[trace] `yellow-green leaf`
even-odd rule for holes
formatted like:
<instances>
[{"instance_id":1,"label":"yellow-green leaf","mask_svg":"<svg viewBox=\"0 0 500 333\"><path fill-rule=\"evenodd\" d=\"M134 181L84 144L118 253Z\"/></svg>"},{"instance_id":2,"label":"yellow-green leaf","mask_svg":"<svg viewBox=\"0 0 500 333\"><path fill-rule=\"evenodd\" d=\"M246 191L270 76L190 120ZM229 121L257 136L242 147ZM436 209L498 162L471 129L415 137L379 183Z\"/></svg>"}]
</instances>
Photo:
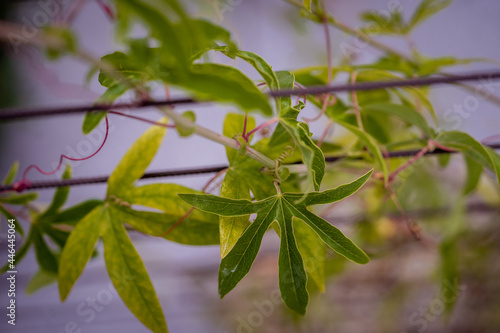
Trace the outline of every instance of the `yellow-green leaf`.
<instances>
[{"instance_id":1,"label":"yellow-green leaf","mask_svg":"<svg viewBox=\"0 0 500 333\"><path fill-rule=\"evenodd\" d=\"M123 225L119 220L115 218L113 210L109 210L109 219L107 219L103 234L104 252L104 256L108 273L115 288L125 304L134 315L147 327L154 332L168 332L167 326L163 312L152 283L147 272L143 262L130 239Z\"/></svg>"},{"instance_id":2,"label":"yellow-green leaf","mask_svg":"<svg viewBox=\"0 0 500 333\"><path fill-rule=\"evenodd\" d=\"M108 186L107 195L109 196L114 195L119 197L120 193L126 190L133 185L134 182L142 176L154 157L163 140L166 131L165 127L158 126L154 125L149 129L132 145L108 179ZM167 120L163 119L159 122L166 124Z\"/></svg>"},{"instance_id":3,"label":"yellow-green leaf","mask_svg":"<svg viewBox=\"0 0 500 333\"><path fill-rule=\"evenodd\" d=\"M92 255L95 247L100 235L100 226L110 218L105 207L102 205L95 208L78 223L71 233L63 249L60 260L58 275L58 281L60 297L63 302L66 299L74 284L81 274Z\"/></svg>"}]
</instances>

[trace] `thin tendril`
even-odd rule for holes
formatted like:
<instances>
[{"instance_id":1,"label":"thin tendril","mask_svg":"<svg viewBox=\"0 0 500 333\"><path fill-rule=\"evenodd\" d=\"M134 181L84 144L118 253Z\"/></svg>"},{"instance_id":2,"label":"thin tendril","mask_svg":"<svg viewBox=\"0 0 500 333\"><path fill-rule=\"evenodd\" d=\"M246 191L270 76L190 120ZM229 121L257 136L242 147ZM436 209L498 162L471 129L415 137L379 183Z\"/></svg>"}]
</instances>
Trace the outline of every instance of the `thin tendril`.
<instances>
[{"instance_id":1,"label":"thin tendril","mask_svg":"<svg viewBox=\"0 0 500 333\"><path fill-rule=\"evenodd\" d=\"M59 162L57 166L54 170L50 171L45 171L41 169L38 165L34 164L29 165L25 170L23 174L22 180L14 184L14 188L17 192L21 192L29 187L30 182L27 178L27 175L30 170L34 168L39 172L44 175L50 175L54 174L59 171L62 165L64 159L72 161L81 161L89 159L96 155L102 148L106 142L108 137L109 131L109 122L107 116L105 118L106 129L105 134L103 141L99 147L94 153L89 156L81 158L73 158L63 154L60 157Z\"/></svg>"}]
</instances>

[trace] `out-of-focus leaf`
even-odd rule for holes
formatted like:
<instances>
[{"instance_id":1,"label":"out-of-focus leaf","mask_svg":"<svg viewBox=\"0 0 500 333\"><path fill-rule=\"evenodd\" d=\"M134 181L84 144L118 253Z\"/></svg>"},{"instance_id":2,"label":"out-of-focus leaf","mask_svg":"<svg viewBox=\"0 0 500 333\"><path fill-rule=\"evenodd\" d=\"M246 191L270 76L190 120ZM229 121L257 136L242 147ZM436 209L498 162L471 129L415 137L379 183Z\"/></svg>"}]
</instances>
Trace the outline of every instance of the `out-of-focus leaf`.
<instances>
[{"instance_id":1,"label":"out-of-focus leaf","mask_svg":"<svg viewBox=\"0 0 500 333\"><path fill-rule=\"evenodd\" d=\"M134 182L142 176L155 155L162 142L167 128L159 126L152 126L132 145L108 179L108 183L107 196L114 195L119 197L121 192L125 191L132 186ZM166 118L159 121L164 124L168 123Z\"/></svg>"},{"instance_id":2,"label":"out-of-focus leaf","mask_svg":"<svg viewBox=\"0 0 500 333\"><path fill-rule=\"evenodd\" d=\"M149 29L153 38L155 38L161 42L161 51L162 57L175 59L176 63L183 67L187 66L190 57L187 48L187 44L190 44L191 39L185 26L178 27L157 9L145 3L135 0L116 0L118 9L131 16L139 17Z\"/></svg>"},{"instance_id":3,"label":"out-of-focus leaf","mask_svg":"<svg viewBox=\"0 0 500 333\"><path fill-rule=\"evenodd\" d=\"M92 255L97 242L101 233L101 225L110 218L106 208L102 205L94 209L77 224L71 233L62 252L60 260L58 276L59 293L62 301L66 299L74 284L81 274Z\"/></svg>"},{"instance_id":4,"label":"out-of-focus leaf","mask_svg":"<svg viewBox=\"0 0 500 333\"><path fill-rule=\"evenodd\" d=\"M57 280L57 275L43 271L44 270L39 270L30 280L26 288L26 292L29 296L44 287L56 282Z\"/></svg>"},{"instance_id":5,"label":"out-of-focus leaf","mask_svg":"<svg viewBox=\"0 0 500 333\"><path fill-rule=\"evenodd\" d=\"M432 136L432 133L424 117L419 113L413 109L402 105L390 103L384 103L380 104L372 104L364 106L363 109L368 112L379 112L389 114L395 116L399 118L408 124L413 125L419 128L428 136Z\"/></svg>"},{"instance_id":6,"label":"out-of-focus leaf","mask_svg":"<svg viewBox=\"0 0 500 333\"><path fill-rule=\"evenodd\" d=\"M19 167L19 162L17 161L15 161L10 168L2 182L3 185L11 185L14 180L17 174Z\"/></svg>"},{"instance_id":7,"label":"out-of-focus leaf","mask_svg":"<svg viewBox=\"0 0 500 333\"><path fill-rule=\"evenodd\" d=\"M14 224L16 232L17 232L22 236L24 236L24 231L21 225L15 216L11 213L4 207L0 204L0 214L4 216L7 220L13 220L15 221Z\"/></svg>"},{"instance_id":8,"label":"out-of-focus leaf","mask_svg":"<svg viewBox=\"0 0 500 333\"><path fill-rule=\"evenodd\" d=\"M274 221L278 221L281 237L279 260L279 272L280 290L284 301L287 306L299 314L304 314L309 298L306 288L307 279L302 257L297 247L293 230L293 219L297 218L306 223L329 246L338 253L351 260L358 263L366 264L369 260L366 254L336 228L307 209L308 206L335 202L353 194L368 180L372 173L371 171L353 182L334 189L321 192L297 193L281 193L263 200L254 202L242 199L232 199L219 197L212 195L178 194L182 199L199 209L223 216L239 216L257 213L257 218L245 231L228 254L222 259L219 274L219 292L222 297L232 290L248 272L257 255L264 234Z\"/></svg>"},{"instance_id":9,"label":"out-of-focus leaf","mask_svg":"<svg viewBox=\"0 0 500 333\"><path fill-rule=\"evenodd\" d=\"M467 168L467 175L463 190L463 194L466 195L474 191L478 184L482 173L483 171L483 167L480 163L474 162L476 161L470 158L466 157L465 156L465 160Z\"/></svg>"},{"instance_id":10,"label":"out-of-focus leaf","mask_svg":"<svg viewBox=\"0 0 500 333\"><path fill-rule=\"evenodd\" d=\"M423 22L427 19L450 5L454 0L423 0L417 8L410 19L408 25L408 29L411 30Z\"/></svg>"},{"instance_id":11,"label":"out-of-focus leaf","mask_svg":"<svg viewBox=\"0 0 500 333\"><path fill-rule=\"evenodd\" d=\"M47 46L46 53L47 57L51 60L55 60L72 53L76 51L77 45L78 44L77 39L73 31L63 26L48 25L42 28L44 34L47 38L51 38L57 40L60 46L58 47Z\"/></svg>"},{"instance_id":12,"label":"out-of-focus leaf","mask_svg":"<svg viewBox=\"0 0 500 333\"><path fill-rule=\"evenodd\" d=\"M206 245L219 244L219 222L217 216L203 212L193 211L188 217L184 217L187 213L189 209L182 208L182 216L180 210L175 207L177 202L183 207L188 206L177 198L174 202L166 204L178 210L165 213L160 213L134 210L125 206L113 205L113 210L116 217L120 222L128 224L133 228L141 232L155 236L162 236L182 219L184 218L171 232L164 236L165 239L182 244L193 245ZM178 192L171 192L173 196Z\"/></svg>"},{"instance_id":13,"label":"out-of-focus leaf","mask_svg":"<svg viewBox=\"0 0 500 333\"><path fill-rule=\"evenodd\" d=\"M357 127L340 120L337 120L338 124L344 127L351 132L356 135L362 144L366 146L366 147L373 155L379 166L384 176L386 182L388 178L388 169L384 158L381 150L374 139L367 133L362 131Z\"/></svg>"},{"instance_id":14,"label":"out-of-focus leaf","mask_svg":"<svg viewBox=\"0 0 500 333\"><path fill-rule=\"evenodd\" d=\"M147 327L154 332L168 332L164 315L152 284L143 262L134 247L122 223L114 217L114 210L109 210L110 217L104 222L105 226L103 231L104 257L108 273L115 288L125 304L134 315Z\"/></svg>"},{"instance_id":15,"label":"out-of-focus leaf","mask_svg":"<svg viewBox=\"0 0 500 333\"><path fill-rule=\"evenodd\" d=\"M441 257L440 264L441 294L452 295L454 296L446 299L445 306L446 314L450 314L460 293L458 284L459 282L458 259L456 253L459 251L457 242L461 235L465 230L465 205L463 197L459 197L454 203L452 211L450 215L445 221L444 235L439 248Z\"/></svg>"},{"instance_id":16,"label":"out-of-focus leaf","mask_svg":"<svg viewBox=\"0 0 500 333\"><path fill-rule=\"evenodd\" d=\"M311 0L303 0L303 4L306 9L310 12L311 12Z\"/></svg>"},{"instance_id":17,"label":"out-of-focus leaf","mask_svg":"<svg viewBox=\"0 0 500 333\"><path fill-rule=\"evenodd\" d=\"M59 213L50 216L50 222L48 223L55 224L64 224L73 225L78 222L88 214L96 207L104 202L101 200L92 199L80 203L65 210Z\"/></svg>"},{"instance_id":18,"label":"out-of-focus leaf","mask_svg":"<svg viewBox=\"0 0 500 333\"><path fill-rule=\"evenodd\" d=\"M467 157L475 161L495 173L497 177L497 180L500 184L500 163L498 163L500 159L494 151L486 149L483 145L466 133L458 131L449 131L441 134L437 137L436 141L442 145L458 150Z\"/></svg>"},{"instance_id":19,"label":"out-of-focus leaf","mask_svg":"<svg viewBox=\"0 0 500 333\"><path fill-rule=\"evenodd\" d=\"M30 231L24 242L21 246L16 252L15 261L15 265L18 265L28 252L33 242L33 232L31 229ZM0 274L4 273L10 269L9 265L11 264L8 261L0 270Z\"/></svg>"},{"instance_id":20,"label":"out-of-focus leaf","mask_svg":"<svg viewBox=\"0 0 500 333\"><path fill-rule=\"evenodd\" d=\"M65 203L69 194L70 188L69 186L65 186L61 187L58 187L55 192L53 199L50 206L48 207L46 211L43 215L50 215L58 211ZM69 164L66 167L64 172L62 176L62 179L70 179L71 177L71 168Z\"/></svg>"},{"instance_id":21,"label":"out-of-focus leaf","mask_svg":"<svg viewBox=\"0 0 500 333\"><path fill-rule=\"evenodd\" d=\"M4 196L0 197L0 202L8 204L19 205L24 205L36 199L37 199L38 195L37 193L26 193L28 194L12 195Z\"/></svg>"},{"instance_id":22,"label":"out-of-focus leaf","mask_svg":"<svg viewBox=\"0 0 500 333\"><path fill-rule=\"evenodd\" d=\"M439 166L443 168L447 167L451 159L451 154L439 154L436 156L438 161Z\"/></svg>"},{"instance_id":23,"label":"out-of-focus leaf","mask_svg":"<svg viewBox=\"0 0 500 333\"><path fill-rule=\"evenodd\" d=\"M94 111L90 112L86 112L84 119L82 126L82 132L87 135L88 134L94 129L98 126L102 119L106 116L107 112L105 111Z\"/></svg>"},{"instance_id":24,"label":"out-of-focus leaf","mask_svg":"<svg viewBox=\"0 0 500 333\"><path fill-rule=\"evenodd\" d=\"M188 128L176 124L176 128L178 132L181 137L186 137L190 136L195 133L195 129L194 127ZM186 111L181 114L186 118L190 120L193 124L196 120L196 116L194 112L192 111Z\"/></svg>"},{"instance_id":25,"label":"out-of-focus leaf","mask_svg":"<svg viewBox=\"0 0 500 333\"><path fill-rule=\"evenodd\" d=\"M169 82L176 85L193 92L198 99L206 99L216 101L234 103L246 111L259 111L264 115L268 116L272 115L272 109L267 98L248 77L235 68L219 64L207 63L193 65L189 74L171 76Z\"/></svg>"},{"instance_id":26,"label":"out-of-focus leaf","mask_svg":"<svg viewBox=\"0 0 500 333\"><path fill-rule=\"evenodd\" d=\"M364 12L361 16L361 19L369 24L369 26L361 30L365 33L374 33L382 35L384 34L391 35L399 35L405 33L406 28L399 11L395 11L391 12L389 16L384 15L375 11Z\"/></svg>"},{"instance_id":27,"label":"out-of-focus leaf","mask_svg":"<svg viewBox=\"0 0 500 333\"><path fill-rule=\"evenodd\" d=\"M41 268L46 271L57 275L58 269L58 260L56 256L48 246L45 241L43 234L37 227L31 227L36 229L33 230L33 241L35 250L36 258Z\"/></svg>"}]
</instances>

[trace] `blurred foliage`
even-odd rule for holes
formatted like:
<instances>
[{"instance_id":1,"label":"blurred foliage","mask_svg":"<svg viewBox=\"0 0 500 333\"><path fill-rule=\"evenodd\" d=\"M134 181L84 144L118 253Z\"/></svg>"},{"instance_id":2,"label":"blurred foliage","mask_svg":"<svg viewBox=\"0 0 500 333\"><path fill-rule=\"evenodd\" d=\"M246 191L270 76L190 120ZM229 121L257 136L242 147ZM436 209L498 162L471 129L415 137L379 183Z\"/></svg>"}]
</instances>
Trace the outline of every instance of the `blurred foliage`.
<instances>
[{"instance_id":1,"label":"blurred foliage","mask_svg":"<svg viewBox=\"0 0 500 333\"><path fill-rule=\"evenodd\" d=\"M499 239L494 227L499 205L500 155L461 131L442 131L426 87L407 87L334 94L277 97L272 104L259 86L272 90L291 89L330 84L332 79L354 83L386 81L437 74L449 67L484 59L460 59L450 56L431 58L419 53L409 36L413 29L451 4L448 0L422 0L407 21L397 9L388 16L373 11L361 14L368 26L358 31L343 25L326 11L322 1L287 1L298 7L303 21L332 26L362 38L384 54L371 63L360 63L346 54L333 66L318 66L277 71L260 55L239 49L227 29L189 14L177 0L114 0L112 9L116 16L114 24L121 50L105 55L90 70L86 80L96 78L106 90L96 103L109 105L130 91L141 103L155 87L172 86L197 99L229 104L242 113L226 115L222 134L214 133L198 124L194 110L176 114L171 108L160 109L177 122L171 126L184 138L196 133L226 145L229 165L217 196L174 184L156 183L143 186L136 185L154 158L165 137L168 120L163 118L136 140L109 177L106 197L64 208L69 187L57 188L51 204L41 210L33 205L36 194L0 194L0 212L7 217L31 222L25 236L20 223L16 228L23 241L15 259L18 263L32 245L40 268L27 287L29 294L57 280L61 301L66 299L91 258L96 257L96 243L103 241L104 259L111 281L128 309L152 332L167 332L167 323L153 284L127 232L134 231L186 245L222 244L218 291L223 298L251 271L267 230L273 229L281 239L277 279L258 279L268 293L271 281L280 281L272 296L264 295L268 311L260 307L260 317L270 319L259 331L295 330L326 331L336 322L341 331L343 326L379 328L380 332L399 328L419 330L451 320L462 325L461 315L469 309L459 304L464 293L480 304L488 304L494 309L480 314L487 324L498 328L493 313L498 307L490 293L500 290L495 276ZM78 52L78 41L70 30L47 26L44 33L63 42L60 48L48 48L46 54L51 59ZM262 78L258 85L237 68L213 62L209 55L215 52L250 64ZM410 42L411 56L402 55L371 39L374 33L399 36ZM81 130L87 135L107 116L105 111L87 113ZM452 150L462 155L461 164L448 156L421 158L437 148ZM406 148L418 151L412 158L387 158L387 152ZM471 220L473 203L482 203L482 223ZM222 324L237 329L241 325L252 326L249 319ZM131 32L137 23L145 29L145 36L138 38ZM15 164L3 183L13 183L18 168ZM316 121L325 126L323 132L313 133L309 125ZM310 120L300 116L306 107L318 114ZM258 126L250 113L258 113L268 121ZM325 163L325 156L346 156L335 163ZM357 266L346 263L343 257L362 264L374 259L369 265ZM331 125L339 129L334 137L327 135ZM248 293L255 299L263 295L253 289ZM72 174L68 167L62 177L67 180ZM350 214L342 219L343 205ZM245 299L249 290L239 289ZM429 267L412 268L422 262ZM457 170L463 164L466 172Z\"/></svg>"}]
</instances>

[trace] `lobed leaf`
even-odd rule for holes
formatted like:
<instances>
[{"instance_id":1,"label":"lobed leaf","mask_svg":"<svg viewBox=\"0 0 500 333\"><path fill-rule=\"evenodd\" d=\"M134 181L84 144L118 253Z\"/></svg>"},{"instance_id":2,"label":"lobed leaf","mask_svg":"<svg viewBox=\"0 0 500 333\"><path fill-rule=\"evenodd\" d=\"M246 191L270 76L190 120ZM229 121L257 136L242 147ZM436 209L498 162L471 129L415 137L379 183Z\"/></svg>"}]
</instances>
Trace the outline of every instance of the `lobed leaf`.
<instances>
[{"instance_id":1,"label":"lobed leaf","mask_svg":"<svg viewBox=\"0 0 500 333\"><path fill-rule=\"evenodd\" d=\"M280 290L284 301L287 306L298 313L304 314L309 299L306 288L307 277L302 257L296 243L293 228L294 217L304 222L329 246L338 253L355 262L364 264L369 261L368 256L339 230L307 209L307 205L311 205L337 201L354 193L366 182L372 172L371 171L353 182L329 191L314 194L292 193L279 194L253 203L247 200L223 198L212 195L178 194L182 199L199 209L223 216L236 216L257 213L257 218L244 231L227 255L222 259L219 272L219 292L222 298L237 285L249 271L257 255L263 236L272 223L276 221L279 225L281 241L279 261ZM300 197L305 199L297 201Z\"/></svg>"},{"instance_id":2,"label":"lobed leaf","mask_svg":"<svg viewBox=\"0 0 500 333\"><path fill-rule=\"evenodd\" d=\"M134 247L123 225L115 216L113 210L108 210L109 217L105 222L103 234L104 252L104 257L108 273L115 288L125 304L134 315L148 328L154 332L168 332L164 315L154 289L143 262Z\"/></svg>"},{"instance_id":3,"label":"lobed leaf","mask_svg":"<svg viewBox=\"0 0 500 333\"><path fill-rule=\"evenodd\" d=\"M68 238L61 254L58 275L59 294L62 302L66 299L74 284L80 276L91 257L100 235L103 224L110 219L109 213L104 204L96 207L79 222L78 222Z\"/></svg>"},{"instance_id":4,"label":"lobed leaf","mask_svg":"<svg viewBox=\"0 0 500 333\"><path fill-rule=\"evenodd\" d=\"M167 129L159 126L153 126L143 134L129 149L110 176L108 182L107 196L114 195L119 197L121 192L123 192L133 185L133 183L143 175L146 169L151 162L162 142ZM168 123L166 118L159 121L164 124Z\"/></svg>"}]
</instances>

